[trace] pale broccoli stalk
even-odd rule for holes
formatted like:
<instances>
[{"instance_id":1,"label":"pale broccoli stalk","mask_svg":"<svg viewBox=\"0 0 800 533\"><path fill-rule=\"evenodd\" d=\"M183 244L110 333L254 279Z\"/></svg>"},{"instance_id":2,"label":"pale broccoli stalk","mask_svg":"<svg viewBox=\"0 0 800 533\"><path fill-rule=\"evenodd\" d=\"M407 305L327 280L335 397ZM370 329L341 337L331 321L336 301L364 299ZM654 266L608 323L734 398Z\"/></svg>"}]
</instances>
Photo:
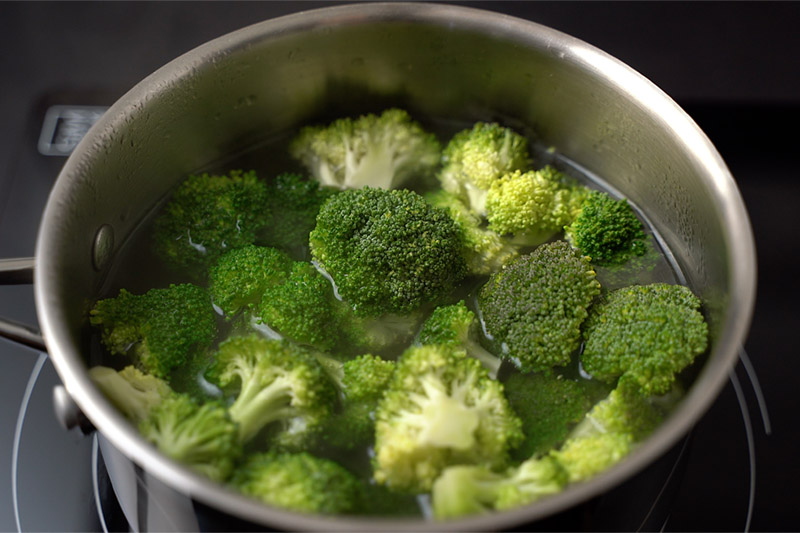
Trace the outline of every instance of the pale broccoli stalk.
<instances>
[{"instance_id":1,"label":"pale broccoli stalk","mask_svg":"<svg viewBox=\"0 0 800 533\"><path fill-rule=\"evenodd\" d=\"M428 319L423 323L418 340L420 344L440 344L467 351L467 355L480 361L487 369L491 378L496 376L502 360L493 354L481 345L479 340L480 332L480 324L475 315L462 300L457 304L437 307Z\"/></svg>"},{"instance_id":2,"label":"pale broccoli stalk","mask_svg":"<svg viewBox=\"0 0 800 533\"><path fill-rule=\"evenodd\" d=\"M548 240L562 231L565 225L570 224L578 214L588 189L571 180L564 174L550 166L534 171L518 171L506 174L492 183L486 198L486 214L489 224L489 229L510 238L513 243L520 245L536 246Z\"/></svg>"},{"instance_id":3,"label":"pale broccoli stalk","mask_svg":"<svg viewBox=\"0 0 800 533\"><path fill-rule=\"evenodd\" d=\"M483 226L481 217L470 210L455 194L443 190L439 190L425 195L425 199L432 205L441 208L446 209L460 230L461 234L462 254L466 260L469 273L475 275L487 275L498 270L518 255L517 247L506 240L496 232Z\"/></svg>"},{"instance_id":4,"label":"pale broccoli stalk","mask_svg":"<svg viewBox=\"0 0 800 533\"><path fill-rule=\"evenodd\" d=\"M404 111L399 109L388 109L379 116L371 114L354 119L348 118L339 119L326 126L310 126L303 128L290 145L290 154L303 163L315 179L325 186L347 189L355 189L367 186L384 189L396 188L410 178L432 175L439 163L441 148L435 136L427 132Z\"/></svg>"},{"instance_id":5,"label":"pale broccoli stalk","mask_svg":"<svg viewBox=\"0 0 800 533\"><path fill-rule=\"evenodd\" d=\"M456 133L444 149L442 155L443 165L439 178L443 189L456 195L464 201L472 212L478 215L485 215L487 194L493 183L507 173L527 168L530 163L527 139L513 130L494 123L477 122L472 128Z\"/></svg>"},{"instance_id":6,"label":"pale broccoli stalk","mask_svg":"<svg viewBox=\"0 0 800 533\"><path fill-rule=\"evenodd\" d=\"M501 468L507 465L509 451L522 437L519 420L510 408L503 394L502 384L491 378L477 360L467 357L465 353L443 345L411 347L399 358L392 382L379 402L376 412L374 475L376 481L394 490L420 493L429 491L434 481L444 468L457 464L483 464L491 468Z\"/></svg>"},{"instance_id":7,"label":"pale broccoli stalk","mask_svg":"<svg viewBox=\"0 0 800 533\"><path fill-rule=\"evenodd\" d=\"M89 375L94 383L114 406L121 411L126 418L136 424L145 419L153 408L172 395L173 391L166 382L154 376L144 373L131 365L118 371L106 366L94 366L89 371Z\"/></svg>"}]
</instances>

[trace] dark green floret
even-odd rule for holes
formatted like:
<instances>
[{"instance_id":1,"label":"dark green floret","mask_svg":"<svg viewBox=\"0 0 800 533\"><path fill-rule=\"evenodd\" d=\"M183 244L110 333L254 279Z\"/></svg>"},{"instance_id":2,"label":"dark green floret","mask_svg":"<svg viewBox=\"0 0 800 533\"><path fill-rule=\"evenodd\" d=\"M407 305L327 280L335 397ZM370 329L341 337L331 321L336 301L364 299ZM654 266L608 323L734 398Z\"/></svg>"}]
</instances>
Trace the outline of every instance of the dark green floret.
<instances>
[{"instance_id":1,"label":"dark green floret","mask_svg":"<svg viewBox=\"0 0 800 533\"><path fill-rule=\"evenodd\" d=\"M290 342L266 339L253 335L246 337L232 337L220 344L214 365L209 371L208 378L227 392L232 390L236 398L229 408L230 417L239 425L239 435L242 442L247 442L268 426L274 432L273 443L286 448L296 448L315 438L318 431L324 421L332 412L336 404L336 391L325 370L312 353Z\"/></svg>"},{"instance_id":2,"label":"dark green floret","mask_svg":"<svg viewBox=\"0 0 800 533\"><path fill-rule=\"evenodd\" d=\"M245 309L252 310L259 305L266 290L286 281L294 263L285 253L274 248L248 245L225 253L209 270L209 291L214 302L225 314L228 319Z\"/></svg>"},{"instance_id":3,"label":"dark green floret","mask_svg":"<svg viewBox=\"0 0 800 533\"><path fill-rule=\"evenodd\" d=\"M429 491L434 481L446 467L458 464L480 464L492 468L503 468L508 464L509 452L522 438L519 420L510 408L503 394L503 384L492 379L478 361L457 350L441 345L411 347L399 358L392 382L379 402L376 412L374 475L376 481L394 490L418 493Z\"/></svg>"},{"instance_id":4,"label":"dark green floret","mask_svg":"<svg viewBox=\"0 0 800 533\"><path fill-rule=\"evenodd\" d=\"M140 433L166 455L182 463L216 481L225 481L233 470L234 463L240 455L242 450L238 437L238 429L223 406L213 402L198 404L187 395L175 394L165 399L152 409L149 414L139 425Z\"/></svg>"},{"instance_id":5,"label":"dark green floret","mask_svg":"<svg viewBox=\"0 0 800 533\"><path fill-rule=\"evenodd\" d=\"M424 178L433 174L439 165L441 148L435 136L427 132L402 109L388 109L380 115L367 114L356 119L341 118L325 126L310 126L303 128L290 145L290 154L301 162L318 182L325 186L343 189L358 189L366 186L385 189L396 188L405 182L414 178Z\"/></svg>"},{"instance_id":6,"label":"dark green floret","mask_svg":"<svg viewBox=\"0 0 800 533\"><path fill-rule=\"evenodd\" d=\"M630 286L609 293L604 299L593 306L584 327L585 346L581 358L585 370L597 379L608 382L620 381L640 390L646 396L667 393L675 380L675 375L691 364L707 347L708 327L700 311L701 301L687 287L658 283L654 284Z\"/></svg>"},{"instance_id":7,"label":"dark green floret","mask_svg":"<svg viewBox=\"0 0 800 533\"><path fill-rule=\"evenodd\" d=\"M526 169L530 163L527 139L513 130L494 123L477 122L472 128L461 131L454 135L444 149L442 155L443 166L439 178L443 189L456 195L463 200L472 212L478 215L486 215L486 196L493 183L504 175L513 171Z\"/></svg>"},{"instance_id":8,"label":"dark green floret","mask_svg":"<svg viewBox=\"0 0 800 533\"><path fill-rule=\"evenodd\" d=\"M166 205L155 221L154 242L156 252L171 266L201 275L225 251L254 243L259 232L265 224L265 208L267 197L266 184L259 180L253 171L232 170L226 175L191 175L179 185Z\"/></svg>"},{"instance_id":9,"label":"dark green floret","mask_svg":"<svg viewBox=\"0 0 800 533\"><path fill-rule=\"evenodd\" d=\"M642 256L647 251L643 225L625 199L616 200L606 193L599 191L591 191L582 203L578 215L565 229L565 238L585 255L589 256L594 264L607 266L625 263L631 256Z\"/></svg>"},{"instance_id":10,"label":"dark green floret","mask_svg":"<svg viewBox=\"0 0 800 533\"><path fill-rule=\"evenodd\" d=\"M566 242L557 241L542 245L530 254L522 256L492 276L480 290L478 302L487 333L502 352L502 357L510 359L524 371L542 371L568 364L573 354L580 346L580 327L587 315L587 309L601 289L590 263Z\"/></svg>"},{"instance_id":11,"label":"dark green floret","mask_svg":"<svg viewBox=\"0 0 800 533\"><path fill-rule=\"evenodd\" d=\"M347 514L356 512L363 504L363 489L357 478L347 470L335 462L306 453L286 453L268 452L251 455L237 470L232 479L232 484L244 494L270 505L301 512L327 514Z\"/></svg>"},{"instance_id":12,"label":"dark green floret","mask_svg":"<svg viewBox=\"0 0 800 533\"><path fill-rule=\"evenodd\" d=\"M418 194L408 190L364 189L344 191L330 198L323 206L317 218L317 225L310 235L311 255L333 279L342 298L351 305L358 316L377 316L387 313L408 314L426 303L436 302L450 293L466 274L466 267L461 252L458 229L445 211L431 206Z\"/></svg>"},{"instance_id":13,"label":"dark green floret","mask_svg":"<svg viewBox=\"0 0 800 533\"><path fill-rule=\"evenodd\" d=\"M112 354L129 356L134 362L148 373L160 378L166 378L172 369L185 364L196 354L210 347L217 334L215 313L208 292L202 288L191 284L171 285L167 288L152 289L142 295L136 295L122 289L117 297L99 300L90 312L90 324L102 328L101 339L104 345Z\"/></svg>"}]
</instances>

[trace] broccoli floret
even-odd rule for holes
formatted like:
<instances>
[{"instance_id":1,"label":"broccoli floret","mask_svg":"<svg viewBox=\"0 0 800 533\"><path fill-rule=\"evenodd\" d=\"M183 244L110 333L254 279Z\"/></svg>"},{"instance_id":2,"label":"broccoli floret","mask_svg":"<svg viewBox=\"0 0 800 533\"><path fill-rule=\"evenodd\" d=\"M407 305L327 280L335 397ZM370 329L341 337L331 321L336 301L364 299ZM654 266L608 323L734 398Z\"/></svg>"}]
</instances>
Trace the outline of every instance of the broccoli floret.
<instances>
[{"instance_id":1,"label":"broccoli floret","mask_svg":"<svg viewBox=\"0 0 800 533\"><path fill-rule=\"evenodd\" d=\"M449 346L453 348L465 350L468 356L478 359L487 369L491 378L496 376L502 360L480 345L480 324L475 315L462 300L457 304L437 307L430 316L423 324L419 334L419 343L424 345L431 344L440 344Z\"/></svg>"},{"instance_id":2,"label":"broccoli floret","mask_svg":"<svg viewBox=\"0 0 800 533\"><path fill-rule=\"evenodd\" d=\"M427 492L445 467L457 464L480 464L492 468L502 468L507 464L509 452L522 438L519 420L510 408L503 394L503 384L490 378L479 362L463 353L441 344L408 348L400 357L391 383L378 404L376 416L374 479L394 490L412 492Z\"/></svg>"},{"instance_id":3,"label":"broccoli floret","mask_svg":"<svg viewBox=\"0 0 800 533\"><path fill-rule=\"evenodd\" d=\"M317 215L321 206L337 190L320 186L319 182L311 180L296 173L284 173L277 176L269 187L266 207L267 219L259 240L262 244L287 250L295 257L305 258L308 253L308 235L315 225Z\"/></svg>"},{"instance_id":4,"label":"broccoli floret","mask_svg":"<svg viewBox=\"0 0 800 533\"><path fill-rule=\"evenodd\" d=\"M442 188L460 197L469 207L471 211L479 215L486 215L486 196L492 184L507 173L527 168L530 163L527 139L513 130L494 123L477 122L472 128L457 132L444 149L442 154L443 166L439 176Z\"/></svg>"},{"instance_id":5,"label":"broccoli floret","mask_svg":"<svg viewBox=\"0 0 800 533\"><path fill-rule=\"evenodd\" d=\"M285 282L294 263L286 254L274 248L248 245L225 253L209 270L209 291L214 302L229 319L244 309L253 309L260 304L263 294L268 288Z\"/></svg>"},{"instance_id":6,"label":"broccoli floret","mask_svg":"<svg viewBox=\"0 0 800 533\"><path fill-rule=\"evenodd\" d=\"M469 272L474 275L486 275L498 270L512 259L518 256L517 248L494 231L482 226L481 217L472 212L456 195L442 189L425 195L426 200L433 205L440 208L446 209L460 230L461 236L462 254L466 261Z\"/></svg>"},{"instance_id":7,"label":"broccoli floret","mask_svg":"<svg viewBox=\"0 0 800 533\"><path fill-rule=\"evenodd\" d=\"M646 251L645 235L642 223L626 200L616 200L606 193L599 191L591 191L581 203L579 213L565 229L565 238L585 255L589 256L595 265L618 265L624 263L632 256L642 256Z\"/></svg>"},{"instance_id":8,"label":"broccoli floret","mask_svg":"<svg viewBox=\"0 0 800 533\"><path fill-rule=\"evenodd\" d=\"M362 486L356 477L336 462L306 453L280 453L273 451L251 455L236 471L230 483L244 494L268 504L300 512L327 514L344 514L356 512L363 504L363 493Z\"/></svg>"},{"instance_id":9,"label":"broccoli floret","mask_svg":"<svg viewBox=\"0 0 800 533\"><path fill-rule=\"evenodd\" d=\"M568 439L560 449L551 451L549 455L561 465L567 473L569 483L578 482L586 480L606 470L624 458L633 448L634 443L631 435L626 433L597 433L578 438Z\"/></svg>"},{"instance_id":10,"label":"broccoli floret","mask_svg":"<svg viewBox=\"0 0 800 533\"><path fill-rule=\"evenodd\" d=\"M377 316L388 313L408 314L426 303L435 302L449 294L466 274L466 266L461 253L458 228L446 212L430 205L418 194L408 190L383 190L368 188L344 191L330 198L323 206L317 218L317 225L310 235L311 255L333 279L342 298L350 304L358 316Z\"/></svg>"},{"instance_id":11,"label":"broccoli floret","mask_svg":"<svg viewBox=\"0 0 800 533\"><path fill-rule=\"evenodd\" d=\"M572 355L580 346L580 327L587 315L587 309L601 290L589 261L563 240L542 245L531 253L520 257L492 276L480 290L478 301L487 334L502 351L502 357L512 360L524 371L543 371L568 364Z\"/></svg>"},{"instance_id":12,"label":"broccoli floret","mask_svg":"<svg viewBox=\"0 0 800 533\"><path fill-rule=\"evenodd\" d=\"M290 154L304 164L314 178L323 185L343 189L357 189L367 186L385 189L396 188L410 178L432 175L440 161L441 147L435 136L427 132L404 111L399 109L388 109L380 115L369 114L356 119L346 118L339 119L326 126L310 126L303 128L290 145Z\"/></svg>"},{"instance_id":13,"label":"broccoli floret","mask_svg":"<svg viewBox=\"0 0 800 533\"><path fill-rule=\"evenodd\" d=\"M136 295L122 289L117 297L99 300L90 312L90 324L102 328L101 341L112 354L131 355L134 362L147 372L159 378L166 378L172 369L183 365L194 355L209 347L215 339L217 332L216 319L209 294L205 289L191 284L182 284L156 289L152 289L141 295Z\"/></svg>"},{"instance_id":14,"label":"broccoli floret","mask_svg":"<svg viewBox=\"0 0 800 533\"><path fill-rule=\"evenodd\" d=\"M571 439L584 437L600 433L622 433L630 435L633 442L641 441L653 431L661 422L663 417L661 411L653 402L639 394L637 390L622 384L610 392L606 397L593 406L580 423L573 430L570 435Z\"/></svg>"},{"instance_id":15,"label":"broccoli floret","mask_svg":"<svg viewBox=\"0 0 800 533\"><path fill-rule=\"evenodd\" d=\"M136 424L145 419L153 408L172 395L173 391L165 381L148 374L142 372L130 364L118 372L112 368L104 366L94 366L89 371L90 378L115 407L121 411L127 419Z\"/></svg>"},{"instance_id":16,"label":"broccoli floret","mask_svg":"<svg viewBox=\"0 0 800 533\"><path fill-rule=\"evenodd\" d=\"M432 500L434 515L437 519L448 519L477 514L482 514L495 510L504 510L532 503L545 496L560 492L567 483L567 473L558 462L549 457L528 459L517 467L502 473L497 473L478 465L458 465L447 468L433 485Z\"/></svg>"},{"instance_id":17,"label":"broccoli floret","mask_svg":"<svg viewBox=\"0 0 800 533\"><path fill-rule=\"evenodd\" d=\"M179 185L162 211L155 220L154 235L155 250L168 264L187 272L201 273L227 250L254 243L257 235L265 223L264 210L267 198L266 184L259 180L253 171L232 170L226 175L191 175Z\"/></svg>"},{"instance_id":18,"label":"broccoli floret","mask_svg":"<svg viewBox=\"0 0 800 533\"><path fill-rule=\"evenodd\" d=\"M502 235L509 235L515 244L535 246L545 242L558 233L578 215L584 198L588 191L585 187L573 182L564 174L549 165L537 171L517 171L506 174L492 183L486 198L486 214L490 229Z\"/></svg>"},{"instance_id":19,"label":"broccoli floret","mask_svg":"<svg viewBox=\"0 0 800 533\"><path fill-rule=\"evenodd\" d=\"M619 377L619 382L638 389L646 396L667 393L674 382L676 374L691 364L695 358L707 349L708 327L700 311L701 301L687 287L660 283L646 285L637 285L615 290L591 308L584 327L585 344L581 359L584 369L595 378L611 383Z\"/></svg>"},{"instance_id":20,"label":"broccoli floret","mask_svg":"<svg viewBox=\"0 0 800 533\"><path fill-rule=\"evenodd\" d=\"M266 339L252 335L247 337L232 337L221 343L217 352L215 362L208 374L209 380L226 390L234 389L237 393L235 399L229 408L230 417L239 424L239 434L242 442L248 442L266 427L278 425L279 431L274 438L277 445L292 448L311 440L336 405L336 391L325 370L310 351L290 342Z\"/></svg>"},{"instance_id":21,"label":"broccoli floret","mask_svg":"<svg viewBox=\"0 0 800 533\"><path fill-rule=\"evenodd\" d=\"M238 439L238 429L223 406L213 402L198 404L187 395L175 394L156 405L139 425L139 432L163 453L216 481L225 481L233 470L234 463L241 453L242 449Z\"/></svg>"},{"instance_id":22,"label":"broccoli floret","mask_svg":"<svg viewBox=\"0 0 800 533\"><path fill-rule=\"evenodd\" d=\"M525 439L513 452L513 457L523 460L533 456L543 454L564 442L574 427L592 407L592 401L586 390L580 383L557 374L541 373L530 374L514 373L504 381L505 394L512 408L520 418Z\"/></svg>"}]
</instances>

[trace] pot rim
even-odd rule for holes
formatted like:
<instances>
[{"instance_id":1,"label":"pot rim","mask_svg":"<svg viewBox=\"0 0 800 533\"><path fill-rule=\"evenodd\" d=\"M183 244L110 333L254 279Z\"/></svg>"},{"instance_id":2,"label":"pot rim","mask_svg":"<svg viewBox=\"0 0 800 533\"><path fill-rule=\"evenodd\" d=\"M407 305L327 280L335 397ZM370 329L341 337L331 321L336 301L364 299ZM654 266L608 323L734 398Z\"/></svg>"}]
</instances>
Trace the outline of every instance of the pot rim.
<instances>
[{"instance_id":1,"label":"pot rim","mask_svg":"<svg viewBox=\"0 0 800 533\"><path fill-rule=\"evenodd\" d=\"M422 531L499 529L540 519L594 497L632 476L672 447L710 407L732 371L750 323L755 299L756 274L755 247L750 221L734 179L716 149L694 121L669 97L641 74L604 52L576 38L537 23L502 14L462 6L421 3L372 3L341 5L296 13L250 25L208 42L175 59L141 81L116 102L86 136L63 167L45 207L37 241L34 286L38 317L51 359L68 392L90 420L115 447L166 484L206 504L252 522L289 529L394 531L400 529ZM308 31L324 26L328 28L392 21L400 21L446 27L453 26L494 35L530 46L545 46L549 53L599 75L651 111L665 127L679 133L683 148L702 166L709 177L708 187L720 210L723 226L730 230L727 261L731 268L728 308L714 352L679 407L657 431L623 461L585 483L572 485L557 495L518 509L444 522L371 518L314 516L266 506L207 479L155 451L93 385L79 353L68 342L70 334L53 288L58 275L58 261L49 253L56 238L53 226L59 212L67 208L60 199L69 197L84 165L102 151L103 134L118 127L142 101L149 100L217 57L271 37Z\"/></svg>"}]
</instances>

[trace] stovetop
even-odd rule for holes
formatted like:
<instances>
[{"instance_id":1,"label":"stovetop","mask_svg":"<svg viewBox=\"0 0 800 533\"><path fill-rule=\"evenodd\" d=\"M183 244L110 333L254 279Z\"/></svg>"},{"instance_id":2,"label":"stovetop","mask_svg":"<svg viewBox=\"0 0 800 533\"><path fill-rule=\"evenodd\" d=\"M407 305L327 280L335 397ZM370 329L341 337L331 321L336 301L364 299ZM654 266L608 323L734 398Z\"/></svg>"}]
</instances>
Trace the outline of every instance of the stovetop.
<instances>
[{"instance_id":1,"label":"stovetop","mask_svg":"<svg viewBox=\"0 0 800 533\"><path fill-rule=\"evenodd\" d=\"M758 251L759 287L754 321L745 348L749 358L739 364L728 386L691 433L684 472L663 528L673 531L797 530L795 476L800 466L794 447L800 436L793 401L800 364L792 352L791 328L798 324L793 299L797 297L797 240L790 238L800 222L796 204L800 192L792 128L800 118L800 70L795 67L800 46L800 3L748 3L462 2L467 5L509 13L548 25L595 44L645 74L681 104L713 140L736 178L752 219ZM40 147L41 133L54 106L108 106L140 79L171 59L205 41L248 24L287 13L328 5L324 2L0 3L0 88L0 258L32 256L39 217L72 136L77 136L93 110L85 107L62 121L61 138ZM0 424L8 429L0 434L0 531L103 530L95 499L107 489L90 472L97 465L94 440L61 429L52 413L50 391L59 379L45 356L0 339ZM31 286L0 287L0 315L31 324L36 322ZM758 375L763 393L754 387L751 375Z\"/></svg>"}]
</instances>

